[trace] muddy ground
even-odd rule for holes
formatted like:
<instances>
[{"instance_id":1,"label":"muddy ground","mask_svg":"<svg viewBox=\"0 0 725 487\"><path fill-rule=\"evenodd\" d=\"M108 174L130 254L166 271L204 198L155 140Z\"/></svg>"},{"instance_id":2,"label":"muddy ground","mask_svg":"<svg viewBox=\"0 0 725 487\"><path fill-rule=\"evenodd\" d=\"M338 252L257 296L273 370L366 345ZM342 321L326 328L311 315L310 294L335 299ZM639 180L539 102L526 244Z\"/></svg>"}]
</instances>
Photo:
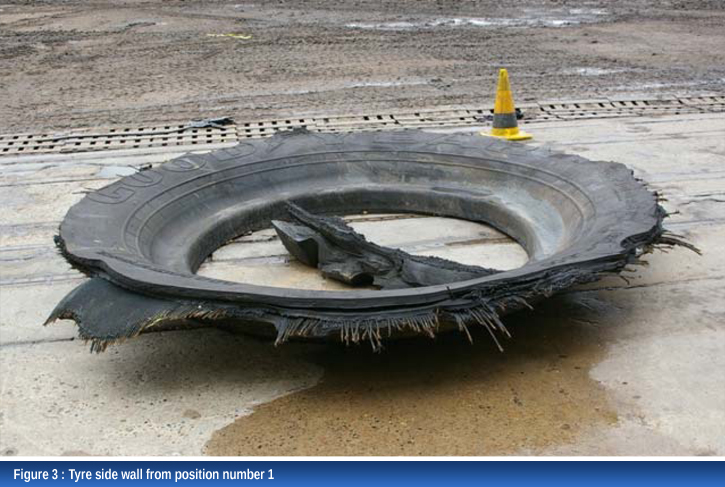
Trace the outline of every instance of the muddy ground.
<instances>
[{"instance_id":1,"label":"muddy ground","mask_svg":"<svg viewBox=\"0 0 725 487\"><path fill-rule=\"evenodd\" d=\"M10 1L0 2L0 133L187 120L191 118L230 115L239 120L255 120L291 114L340 113L490 102L498 66L510 68L518 100L558 98L568 99L623 94L722 91L725 86L725 10L721 1L638 0L630 1L517 1L515 9L499 1L412 1L379 2L359 0L250 2L246 1ZM240 37L217 36L233 33Z\"/></svg>"}]
</instances>

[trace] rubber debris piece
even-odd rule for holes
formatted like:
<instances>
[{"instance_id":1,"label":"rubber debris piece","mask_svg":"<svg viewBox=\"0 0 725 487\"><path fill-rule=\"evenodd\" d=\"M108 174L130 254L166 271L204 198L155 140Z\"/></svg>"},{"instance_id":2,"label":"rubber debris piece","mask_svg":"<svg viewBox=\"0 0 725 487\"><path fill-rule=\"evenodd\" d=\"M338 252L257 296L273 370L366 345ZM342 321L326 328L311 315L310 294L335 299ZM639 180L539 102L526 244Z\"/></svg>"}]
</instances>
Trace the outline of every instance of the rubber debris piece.
<instances>
[{"instance_id":1,"label":"rubber debris piece","mask_svg":"<svg viewBox=\"0 0 725 487\"><path fill-rule=\"evenodd\" d=\"M386 336L433 335L454 328L468 335L470 326L484 327L497 343L508 334L500 317L569 287L621 272L658 246L688 245L661 226L666 215L657 197L622 164L595 161L477 135L425 133L417 130L350 134L321 134L297 130L203 154L188 154L122 179L88 194L68 211L55 242L69 263L95 279L73 291L53 312L48 321L66 317L78 321L82 337L91 340L96 351L145 331L162 329L184 320L276 337L276 344L292 339L339 339L346 343L368 342L377 350ZM370 244L327 216L366 213L414 213L462 219L487 224L512 237L527 251L530 260L520 268L498 272L454 265L441 260L421 259ZM383 290L354 288L348 291L324 291L270 287L206 278L195 273L203 261L221 245L239 236L270 227L274 220L290 251L309 263L322 262L325 272L352 283L368 282L361 269ZM350 259L350 249L364 249L363 259Z\"/></svg>"},{"instance_id":2,"label":"rubber debris piece","mask_svg":"<svg viewBox=\"0 0 725 487\"><path fill-rule=\"evenodd\" d=\"M386 248L367 241L364 236L357 233L340 218L316 216L289 202L286 209L297 224L274 220L272 224L286 249L302 263L319 269L324 276L354 286L374 286L380 289L395 289L439 285L478 278L500 272L495 270L466 265L432 256L414 256L397 249Z\"/></svg>"}]
</instances>

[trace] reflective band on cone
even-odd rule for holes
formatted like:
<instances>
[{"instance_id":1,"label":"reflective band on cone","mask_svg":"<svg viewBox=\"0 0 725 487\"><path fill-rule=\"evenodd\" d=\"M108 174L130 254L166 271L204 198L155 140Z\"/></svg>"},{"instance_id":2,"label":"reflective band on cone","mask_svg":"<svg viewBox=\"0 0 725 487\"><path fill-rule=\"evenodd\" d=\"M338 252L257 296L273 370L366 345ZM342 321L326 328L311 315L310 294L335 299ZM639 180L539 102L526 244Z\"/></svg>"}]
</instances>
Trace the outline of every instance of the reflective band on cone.
<instances>
[{"instance_id":1,"label":"reflective band on cone","mask_svg":"<svg viewBox=\"0 0 725 487\"><path fill-rule=\"evenodd\" d=\"M516 111L510 87L507 69L500 69L494 110L493 123L493 127L490 133L481 132L482 135L498 137L513 141L531 139L532 135L519 130L516 115Z\"/></svg>"}]
</instances>

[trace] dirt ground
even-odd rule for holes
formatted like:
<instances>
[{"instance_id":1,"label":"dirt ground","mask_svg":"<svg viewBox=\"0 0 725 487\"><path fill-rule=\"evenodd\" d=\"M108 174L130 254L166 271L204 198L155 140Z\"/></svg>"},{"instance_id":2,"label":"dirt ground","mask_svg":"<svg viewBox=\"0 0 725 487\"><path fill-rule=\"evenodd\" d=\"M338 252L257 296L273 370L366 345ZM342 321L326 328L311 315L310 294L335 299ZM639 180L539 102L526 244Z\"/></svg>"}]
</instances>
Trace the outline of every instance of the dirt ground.
<instances>
[{"instance_id":1,"label":"dirt ground","mask_svg":"<svg viewBox=\"0 0 725 487\"><path fill-rule=\"evenodd\" d=\"M721 91L725 85L725 10L719 0L550 1L522 0L513 8L499 1L431 1L403 0L383 2L361 0L248 2L244 1L17 1L0 4L0 133L136 124L230 115L239 120L255 120L291 114L340 113L490 102L497 68L509 67L518 99L580 98L614 94ZM217 36L233 33L240 37Z\"/></svg>"}]
</instances>

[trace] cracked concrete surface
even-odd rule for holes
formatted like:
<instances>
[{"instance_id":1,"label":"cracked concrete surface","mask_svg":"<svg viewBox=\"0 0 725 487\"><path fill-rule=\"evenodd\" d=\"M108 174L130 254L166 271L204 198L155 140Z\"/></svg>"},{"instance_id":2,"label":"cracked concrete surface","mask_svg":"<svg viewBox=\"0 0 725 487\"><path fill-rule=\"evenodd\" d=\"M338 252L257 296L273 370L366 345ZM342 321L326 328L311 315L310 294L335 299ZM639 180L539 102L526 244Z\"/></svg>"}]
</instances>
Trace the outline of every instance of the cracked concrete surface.
<instances>
[{"instance_id":1,"label":"cracked concrete surface","mask_svg":"<svg viewBox=\"0 0 725 487\"><path fill-rule=\"evenodd\" d=\"M725 293L724 289L725 209L719 199L725 174L725 116L717 114L527 124L537 144L546 144L590 158L623 162L667 197L667 210L679 210L666 224L704 250L702 258L684 249L649 256L650 265L628 274L629 284L616 278L580 287L509 319L514 336L501 355L481 336L471 346L456 335L392 344L381 354L338 346L291 344L276 349L268 343L211 329L149 334L94 355L75 336L74 324L67 322L44 328L40 325L57 301L83 279L53 251L52 234L69 205L81 197L84 190L108 184L113 178L98 179L99 167L163 162L170 154L124 156L120 154L74 155L1 165L0 224L0 453L7 455L116 454L122 455L225 454L538 454L725 455ZM438 235L432 235L426 218L405 219L405 239L394 229L402 220L372 221L368 218L355 227L385 243L393 242L417 252L437 253L476 264L476 257L509 255L514 246L503 237L468 224L437 222ZM203 268L206 274L257 280L270 265L278 279L308 282L295 263L275 254L280 245L260 235L224 248ZM448 245L468 241L476 245ZM488 254L475 251L494 247Z\"/></svg>"}]
</instances>

